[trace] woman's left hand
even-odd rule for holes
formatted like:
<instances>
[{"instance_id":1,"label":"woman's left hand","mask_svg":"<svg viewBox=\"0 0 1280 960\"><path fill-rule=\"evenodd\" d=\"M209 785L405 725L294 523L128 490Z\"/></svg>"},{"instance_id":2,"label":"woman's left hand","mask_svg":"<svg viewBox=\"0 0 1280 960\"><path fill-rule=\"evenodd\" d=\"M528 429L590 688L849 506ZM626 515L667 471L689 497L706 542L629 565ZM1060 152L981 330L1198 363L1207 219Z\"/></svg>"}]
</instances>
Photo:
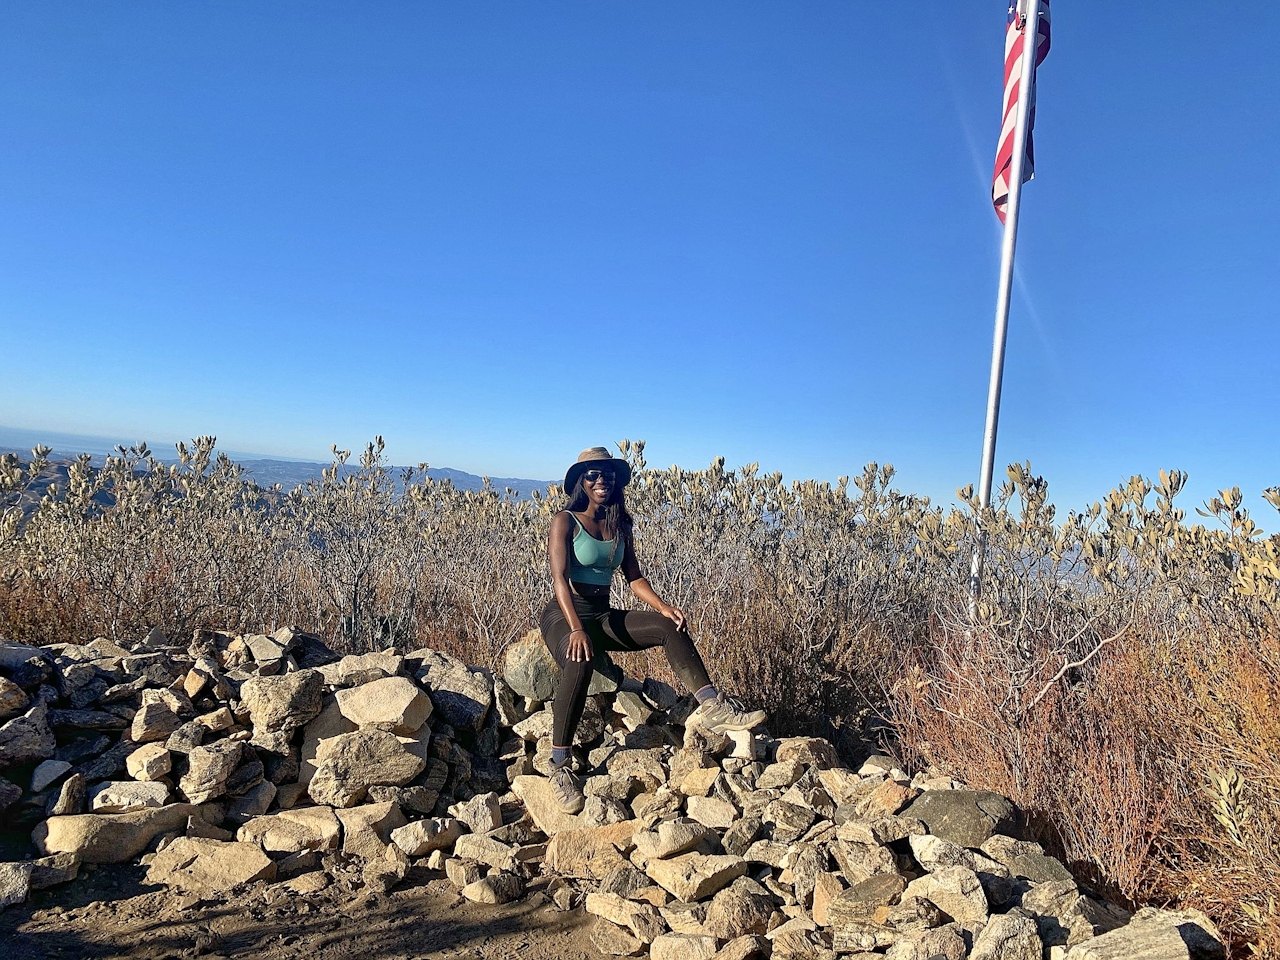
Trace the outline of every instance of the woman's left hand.
<instances>
[{"instance_id":1,"label":"woman's left hand","mask_svg":"<svg viewBox=\"0 0 1280 960\"><path fill-rule=\"evenodd\" d=\"M661 613L673 621L679 630L685 629L685 615L679 608L671 605L665 605L660 610Z\"/></svg>"}]
</instances>

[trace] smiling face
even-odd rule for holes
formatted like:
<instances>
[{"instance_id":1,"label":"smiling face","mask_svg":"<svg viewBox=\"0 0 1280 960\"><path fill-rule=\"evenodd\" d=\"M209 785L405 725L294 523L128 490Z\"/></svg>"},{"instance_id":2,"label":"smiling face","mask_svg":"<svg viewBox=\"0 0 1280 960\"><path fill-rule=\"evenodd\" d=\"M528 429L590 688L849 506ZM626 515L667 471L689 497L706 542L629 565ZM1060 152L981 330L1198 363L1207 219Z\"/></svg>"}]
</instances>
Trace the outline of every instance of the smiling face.
<instances>
[{"instance_id":1,"label":"smiling face","mask_svg":"<svg viewBox=\"0 0 1280 960\"><path fill-rule=\"evenodd\" d=\"M587 496L590 503L594 506L602 506L608 503L616 486L616 477L612 467L591 468L582 474L582 487Z\"/></svg>"}]
</instances>

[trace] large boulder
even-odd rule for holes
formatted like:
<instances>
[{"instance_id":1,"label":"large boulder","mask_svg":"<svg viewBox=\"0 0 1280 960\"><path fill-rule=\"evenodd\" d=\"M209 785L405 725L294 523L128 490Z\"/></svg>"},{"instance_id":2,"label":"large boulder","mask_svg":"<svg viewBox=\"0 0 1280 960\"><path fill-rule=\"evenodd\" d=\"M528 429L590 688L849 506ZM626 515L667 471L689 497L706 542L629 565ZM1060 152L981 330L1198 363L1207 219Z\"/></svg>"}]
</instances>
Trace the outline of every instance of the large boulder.
<instances>
[{"instance_id":1,"label":"large boulder","mask_svg":"<svg viewBox=\"0 0 1280 960\"><path fill-rule=\"evenodd\" d=\"M552 735L553 727L553 717L552 710L548 708L536 712L524 718L513 725L512 730L515 735L526 741L535 743Z\"/></svg>"},{"instance_id":2,"label":"large boulder","mask_svg":"<svg viewBox=\"0 0 1280 960\"><path fill-rule=\"evenodd\" d=\"M47 816L64 816L84 813L87 803L87 787L85 775L76 772L66 779L53 797L46 809Z\"/></svg>"},{"instance_id":3,"label":"large boulder","mask_svg":"<svg viewBox=\"0 0 1280 960\"><path fill-rule=\"evenodd\" d=\"M252 819L266 813L275 799L278 791L275 785L271 781L262 780L241 795L235 797L227 806L226 820L241 825Z\"/></svg>"},{"instance_id":4,"label":"large boulder","mask_svg":"<svg viewBox=\"0 0 1280 960\"><path fill-rule=\"evenodd\" d=\"M454 855L462 859L483 863L495 870L514 871L517 867L516 852L515 848L491 837L473 834L462 834L455 843Z\"/></svg>"},{"instance_id":5,"label":"large boulder","mask_svg":"<svg viewBox=\"0 0 1280 960\"><path fill-rule=\"evenodd\" d=\"M197 720L191 720L178 727L164 742L162 746L171 753L182 754L188 754L197 747L202 745L206 735L209 731L208 727Z\"/></svg>"},{"instance_id":6,"label":"large boulder","mask_svg":"<svg viewBox=\"0 0 1280 960\"><path fill-rule=\"evenodd\" d=\"M666 859L691 851L706 839L712 836L713 831L702 823L689 819L664 820L650 829L637 832L634 837L634 842L638 855L645 860Z\"/></svg>"},{"instance_id":7,"label":"large boulder","mask_svg":"<svg viewBox=\"0 0 1280 960\"><path fill-rule=\"evenodd\" d=\"M61 853L31 861L32 870L30 882L32 891L44 889L73 881L78 875L81 862L77 854Z\"/></svg>"},{"instance_id":8,"label":"large boulder","mask_svg":"<svg viewBox=\"0 0 1280 960\"><path fill-rule=\"evenodd\" d=\"M516 694L537 701L548 701L553 698L559 679L559 669L547 648L539 630L534 630L508 648L504 659L503 678Z\"/></svg>"},{"instance_id":9,"label":"large boulder","mask_svg":"<svg viewBox=\"0 0 1280 960\"><path fill-rule=\"evenodd\" d=\"M686 807L689 817L711 828L728 829L739 816L737 808L729 801L715 797L692 796L686 800Z\"/></svg>"},{"instance_id":10,"label":"large boulder","mask_svg":"<svg viewBox=\"0 0 1280 960\"><path fill-rule=\"evenodd\" d=\"M339 691L336 695L337 706L344 717L361 729L375 729L408 736L421 728L432 712L432 702L413 681L405 677L391 676Z\"/></svg>"},{"instance_id":11,"label":"large boulder","mask_svg":"<svg viewBox=\"0 0 1280 960\"><path fill-rule=\"evenodd\" d=\"M479 794L467 801L455 804L449 808L449 814L465 824L471 833L487 833L502 827L502 816L499 798L496 793L491 792Z\"/></svg>"},{"instance_id":12,"label":"large boulder","mask_svg":"<svg viewBox=\"0 0 1280 960\"><path fill-rule=\"evenodd\" d=\"M600 918L593 927L591 937L593 946L604 956L639 956L646 952L647 946L627 930L611 922Z\"/></svg>"},{"instance_id":13,"label":"large boulder","mask_svg":"<svg viewBox=\"0 0 1280 960\"><path fill-rule=\"evenodd\" d=\"M15 671L31 661L35 660L48 661L50 656L48 652L40 648L20 643L0 641L0 668L10 671Z\"/></svg>"},{"instance_id":14,"label":"large boulder","mask_svg":"<svg viewBox=\"0 0 1280 960\"><path fill-rule=\"evenodd\" d=\"M614 698L613 711L620 716L627 729L634 732L648 723L653 717L655 712L652 706L638 693L625 690L619 692Z\"/></svg>"},{"instance_id":15,"label":"large boulder","mask_svg":"<svg viewBox=\"0 0 1280 960\"><path fill-rule=\"evenodd\" d=\"M130 721L115 714L104 710L76 709L49 709L48 714L48 722L56 734L66 738L85 731L97 731L117 733L130 726Z\"/></svg>"},{"instance_id":16,"label":"large boulder","mask_svg":"<svg viewBox=\"0 0 1280 960\"><path fill-rule=\"evenodd\" d=\"M1073 879L1030 884L1030 889L1021 890L1019 905L1022 911L1036 920L1040 937L1046 946L1072 946L1082 941L1113 930L1128 923L1133 915L1119 906L1103 902L1081 894Z\"/></svg>"},{"instance_id":17,"label":"large boulder","mask_svg":"<svg viewBox=\"0 0 1280 960\"><path fill-rule=\"evenodd\" d=\"M76 853L84 863L120 863L137 856L159 834L184 828L188 819L197 811L193 804L171 804L167 806L117 814L87 814L51 817L36 827L32 835L33 843L43 855L62 853Z\"/></svg>"},{"instance_id":18,"label":"large boulder","mask_svg":"<svg viewBox=\"0 0 1280 960\"><path fill-rule=\"evenodd\" d=\"M292 657L299 667L304 669L315 668L338 661L339 655L326 646L318 636L299 632L290 627L276 631L275 637L281 638L285 629L294 633L294 641L290 648Z\"/></svg>"},{"instance_id":19,"label":"large boulder","mask_svg":"<svg viewBox=\"0 0 1280 960\"><path fill-rule=\"evenodd\" d=\"M147 871L146 883L163 884L198 896L209 897L223 894L242 884L257 880L270 880L276 877L276 865L256 843L222 841L204 838L180 837L155 856Z\"/></svg>"},{"instance_id":20,"label":"large boulder","mask_svg":"<svg viewBox=\"0 0 1280 960\"><path fill-rule=\"evenodd\" d=\"M284 676L253 677L243 683L240 692L241 700L251 716L255 729L272 732L288 732L304 726L321 712L325 678L316 670L301 670Z\"/></svg>"},{"instance_id":21,"label":"large boulder","mask_svg":"<svg viewBox=\"0 0 1280 960\"><path fill-rule=\"evenodd\" d=\"M629 929L636 938L645 943L650 943L657 937L669 931L654 905L632 901L617 894L594 892L587 895L585 905L586 911L604 920Z\"/></svg>"},{"instance_id":22,"label":"large boulder","mask_svg":"<svg viewBox=\"0 0 1280 960\"><path fill-rule=\"evenodd\" d=\"M433 705L447 723L459 730L481 730L492 703L492 683L483 671L473 670L456 658L433 650L425 649L409 653L405 659L408 667L414 671L416 677L426 688Z\"/></svg>"},{"instance_id":23,"label":"large boulder","mask_svg":"<svg viewBox=\"0 0 1280 960\"><path fill-rule=\"evenodd\" d=\"M897 873L879 873L856 882L849 888L839 892L829 900L824 911L828 925L839 927L864 922L873 917L878 909L885 907L898 901L906 888L905 880Z\"/></svg>"},{"instance_id":24,"label":"large boulder","mask_svg":"<svg viewBox=\"0 0 1280 960\"><path fill-rule=\"evenodd\" d=\"M779 740L775 755L775 761L781 763L796 761L821 769L828 769L840 766L833 745L828 741L820 738L806 737L790 737Z\"/></svg>"},{"instance_id":25,"label":"large boulder","mask_svg":"<svg viewBox=\"0 0 1280 960\"><path fill-rule=\"evenodd\" d=\"M264 635L247 635L241 638L245 646L255 662L279 669L283 667L283 661L288 652L286 646L272 637Z\"/></svg>"},{"instance_id":26,"label":"large boulder","mask_svg":"<svg viewBox=\"0 0 1280 960\"><path fill-rule=\"evenodd\" d=\"M498 725L502 727L512 727L529 715L529 701L517 696L501 676L493 676L494 696L493 714L489 718L493 723L495 713Z\"/></svg>"},{"instance_id":27,"label":"large boulder","mask_svg":"<svg viewBox=\"0 0 1280 960\"><path fill-rule=\"evenodd\" d=\"M493 905L505 904L519 898L524 893L524 885L519 877L510 873L496 871L465 886L459 892L466 898L478 903Z\"/></svg>"}]
</instances>

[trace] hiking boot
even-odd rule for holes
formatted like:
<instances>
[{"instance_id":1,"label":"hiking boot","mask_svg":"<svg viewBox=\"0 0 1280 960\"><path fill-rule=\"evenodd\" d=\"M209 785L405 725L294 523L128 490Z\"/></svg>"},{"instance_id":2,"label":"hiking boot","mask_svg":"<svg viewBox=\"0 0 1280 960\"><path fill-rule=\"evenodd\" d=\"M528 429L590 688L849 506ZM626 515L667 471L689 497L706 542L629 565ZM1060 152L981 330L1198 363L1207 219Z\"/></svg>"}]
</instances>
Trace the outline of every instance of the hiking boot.
<instances>
[{"instance_id":1,"label":"hiking boot","mask_svg":"<svg viewBox=\"0 0 1280 960\"><path fill-rule=\"evenodd\" d=\"M688 724L713 733L750 730L762 724L767 719L767 713L762 710L746 710L740 702L733 698L721 696L701 704L689 719Z\"/></svg>"},{"instance_id":2,"label":"hiking boot","mask_svg":"<svg viewBox=\"0 0 1280 960\"><path fill-rule=\"evenodd\" d=\"M580 780L576 774L571 770L569 764L566 763L553 771L551 778L552 795L562 813L573 815L579 813L584 807L585 800Z\"/></svg>"}]
</instances>

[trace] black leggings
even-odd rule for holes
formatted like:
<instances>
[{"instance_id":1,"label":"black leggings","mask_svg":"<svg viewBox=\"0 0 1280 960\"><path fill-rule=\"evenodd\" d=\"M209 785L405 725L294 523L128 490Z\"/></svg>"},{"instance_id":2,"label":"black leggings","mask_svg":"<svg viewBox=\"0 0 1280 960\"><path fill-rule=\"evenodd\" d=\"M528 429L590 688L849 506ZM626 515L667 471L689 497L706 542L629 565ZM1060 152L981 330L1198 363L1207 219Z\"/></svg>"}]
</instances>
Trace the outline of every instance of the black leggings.
<instances>
[{"instance_id":1,"label":"black leggings","mask_svg":"<svg viewBox=\"0 0 1280 960\"><path fill-rule=\"evenodd\" d=\"M654 611L623 611L609 608L607 592L597 599L573 595L574 607L596 654L605 651L623 651L632 652L662 646L676 675L691 693L711 685L706 669L686 629L678 629L668 617ZM553 746L569 746L581 718L594 668L593 663L570 661L566 653L571 629L554 598L544 610L540 619L541 632L547 647L561 669L561 676L553 704Z\"/></svg>"}]
</instances>

